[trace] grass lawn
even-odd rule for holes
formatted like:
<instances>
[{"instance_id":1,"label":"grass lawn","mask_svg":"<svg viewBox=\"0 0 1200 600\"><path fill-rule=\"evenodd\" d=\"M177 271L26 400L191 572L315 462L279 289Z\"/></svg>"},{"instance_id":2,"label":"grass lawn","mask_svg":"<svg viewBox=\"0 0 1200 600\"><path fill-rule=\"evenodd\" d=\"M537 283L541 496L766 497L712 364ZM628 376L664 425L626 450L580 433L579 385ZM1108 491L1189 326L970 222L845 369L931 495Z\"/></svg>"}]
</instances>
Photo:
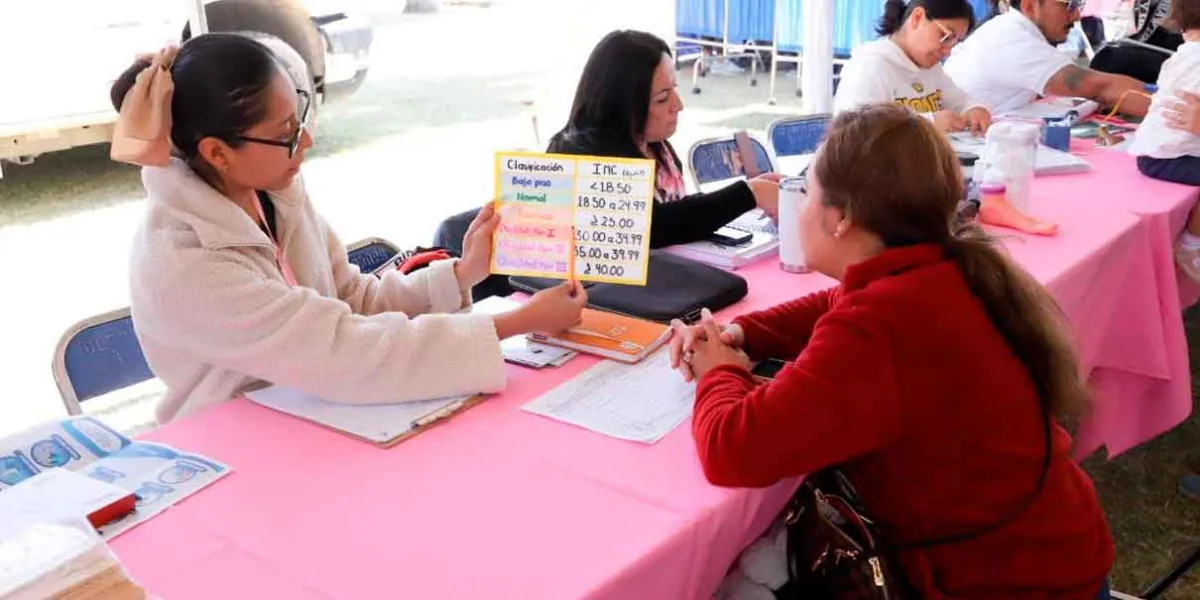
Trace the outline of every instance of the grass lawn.
<instances>
[{"instance_id":1,"label":"grass lawn","mask_svg":"<svg viewBox=\"0 0 1200 600\"><path fill-rule=\"evenodd\" d=\"M1129 593L1139 593L1169 569L1173 562L1200 543L1200 504L1181 496L1177 490L1180 476L1200 473L1200 415L1194 412L1191 418L1173 430L1110 461L1098 453L1085 461L1084 467L1094 480L1113 531L1117 550L1117 559L1113 576L1114 589ZM1194 395L1200 388L1196 381L1200 372L1200 310L1194 308L1184 313L1191 358ZM1200 568L1173 586L1164 597L1176 599L1200 599Z\"/></svg>"}]
</instances>

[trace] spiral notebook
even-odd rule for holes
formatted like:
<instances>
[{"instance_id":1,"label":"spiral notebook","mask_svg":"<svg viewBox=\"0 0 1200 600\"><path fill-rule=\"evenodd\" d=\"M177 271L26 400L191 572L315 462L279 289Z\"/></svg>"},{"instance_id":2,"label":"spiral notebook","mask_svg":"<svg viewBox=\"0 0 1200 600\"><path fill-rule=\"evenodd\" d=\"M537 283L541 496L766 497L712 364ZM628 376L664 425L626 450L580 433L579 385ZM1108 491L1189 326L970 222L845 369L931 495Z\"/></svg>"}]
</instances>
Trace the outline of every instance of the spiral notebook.
<instances>
[{"instance_id":1,"label":"spiral notebook","mask_svg":"<svg viewBox=\"0 0 1200 600\"><path fill-rule=\"evenodd\" d=\"M626 363L636 363L663 345L671 335L671 330L667 325L633 317L595 309L585 308L582 312L580 324L554 336L548 336L535 333L529 334L530 339L542 343L587 353Z\"/></svg>"},{"instance_id":2,"label":"spiral notebook","mask_svg":"<svg viewBox=\"0 0 1200 600\"><path fill-rule=\"evenodd\" d=\"M313 395L277 385L246 393L246 398L255 403L326 427L382 447L390 447L413 436L482 401L483 396L464 396L413 402L352 405L330 402Z\"/></svg>"}]
</instances>

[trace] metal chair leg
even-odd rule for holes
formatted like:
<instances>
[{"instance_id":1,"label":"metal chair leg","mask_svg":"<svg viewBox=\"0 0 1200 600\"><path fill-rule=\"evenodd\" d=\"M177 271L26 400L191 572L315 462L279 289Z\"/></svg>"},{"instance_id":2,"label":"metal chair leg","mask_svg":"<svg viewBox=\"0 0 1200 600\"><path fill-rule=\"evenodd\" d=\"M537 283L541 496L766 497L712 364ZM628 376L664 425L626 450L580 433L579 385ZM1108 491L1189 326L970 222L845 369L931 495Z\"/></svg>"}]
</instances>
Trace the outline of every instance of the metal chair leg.
<instances>
[{"instance_id":1,"label":"metal chair leg","mask_svg":"<svg viewBox=\"0 0 1200 600\"><path fill-rule=\"evenodd\" d=\"M1149 587L1140 595L1145 600L1154 600L1160 596L1163 592L1194 567L1200 560L1200 545L1191 550L1189 554L1176 563L1172 569Z\"/></svg>"},{"instance_id":2,"label":"metal chair leg","mask_svg":"<svg viewBox=\"0 0 1200 600\"><path fill-rule=\"evenodd\" d=\"M751 78L749 83L751 87L756 87L758 82L757 79L758 67L762 66L765 71L765 65L762 65L759 52L752 46L751 51L752 58L751 63Z\"/></svg>"},{"instance_id":3,"label":"metal chair leg","mask_svg":"<svg viewBox=\"0 0 1200 600\"><path fill-rule=\"evenodd\" d=\"M768 104L773 106L777 104L777 100L775 95L776 91L776 78L778 74L778 53L772 53L772 63L770 72L769 91L769 95Z\"/></svg>"}]
</instances>

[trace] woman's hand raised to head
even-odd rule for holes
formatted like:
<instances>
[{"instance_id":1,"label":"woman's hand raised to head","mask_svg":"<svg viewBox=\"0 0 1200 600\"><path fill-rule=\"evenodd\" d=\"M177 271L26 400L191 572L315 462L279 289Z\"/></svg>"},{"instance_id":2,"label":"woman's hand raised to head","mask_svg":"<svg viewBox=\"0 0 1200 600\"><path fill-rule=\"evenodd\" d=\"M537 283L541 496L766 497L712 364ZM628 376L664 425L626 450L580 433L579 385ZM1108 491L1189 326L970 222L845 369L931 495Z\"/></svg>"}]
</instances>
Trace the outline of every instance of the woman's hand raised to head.
<instances>
[{"instance_id":1,"label":"woman's hand raised to head","mask_svg":"<svg viewBox=\"0 0 1200 600\"><path fill-rule=\"evenodd\" d=\"M778 208L778 192L780 176L778 174L768 173L749 180L748 183L755 198L756 206L767 214L773 218L777 218Z\"/></svg>"},{"instance_id":2,"label":"woman's hand raised to head","mask_svg":"<svg viewBox=\"0 0 1200 600\"><path fill-rule=\"evenodd\" d=\"M455 273L461 287L466 291L484 280L489 275L493 241L493 235L501 220L500 216L495 211L494 203L488 202L480 211L470 224L463 240L462 256L455 266Z\"/></svg>"}]
</instances>

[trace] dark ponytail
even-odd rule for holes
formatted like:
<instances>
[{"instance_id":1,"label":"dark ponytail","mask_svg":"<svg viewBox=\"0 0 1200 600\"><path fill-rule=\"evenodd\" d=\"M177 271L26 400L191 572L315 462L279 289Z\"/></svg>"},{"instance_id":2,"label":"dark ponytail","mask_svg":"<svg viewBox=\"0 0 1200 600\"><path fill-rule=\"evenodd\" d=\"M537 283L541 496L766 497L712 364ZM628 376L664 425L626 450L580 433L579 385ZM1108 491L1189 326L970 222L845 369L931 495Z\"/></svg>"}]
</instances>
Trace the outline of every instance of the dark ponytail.
<instances>
[{"instance_id":1,"label":"dark ponytail","mask_svg":"<svg viewBox=\"0 0 1200 600\"><path fill-rule=\"evenodd\" d=\"M1048 413L1061 419L1078 416L1086 409L1090 400L1090 393L1079 365L1079 361L1069 335L1065 318L1056 302L1043 286L996 248L995 243L976 225L971 224L959 230L946 246L947 255L957 262L970 289L982 302L986 312L1013 352L1026 367L1037 392Z\"/></svg>"},{"instance_id":2,"label":"dark ponytail","mask_svg":"<svg viewBox=\"0 0 1200 600\"><path fill-rule=\"evenodd\" d=\"M876 32L881 36L889 36L899 31L904 23L916 8L924 8L927 18L942 20L949 19L964 19L968 21L968 32L975 27L975 17L973 8L967 0L911 0L906 4L904 0L886 0L884 12L876 28Z\"/></svg>"},{"instance_id":3,"label":"dark ponytail","mask_svg":"<svg viewBox=\"0 0 1200 600\"><path fill-rule=\"evenodd\" d=\"M138 59L117 77L110 89L110 100L115 110L119 111L125 98L136 82L137 76L145 69L151 65L150 60L142 60Z\"/></svg>"},{"instance_id":4,"label":"dark ponytail","mask_svg":"<svg viewBox=\"0 0 1200 600\"><path fill-rule=\"evenodd\" d=\"M198 156L198 142L207 137L219 138L235 148L244 143L237 139L264 118L266 113L265 94L276 74L284 72L282 66L266 46L246 36L235 34L205 34L191 39L182 45L171 68L174 90L171 106L172 116L171 140L176 152L204 177L210 176L209 169ZM146 61L137 61L120 75L110 90L110 100L118 111L140 72L150 64Z\"/></svg>"},{"instance_id":5,"label":"dark ponytail","mask_svg":"<svg viewBox=\"0 0 1200 600\"><path fill-rule=\"evenodd\" d=\"M886 0L884 8L884 12L876 28L877 34L881 36L890 36L899 30L907 18L909 11L904 0ZM921 0L913 0L914 4Z\"/></svg>"}]
</instances>

